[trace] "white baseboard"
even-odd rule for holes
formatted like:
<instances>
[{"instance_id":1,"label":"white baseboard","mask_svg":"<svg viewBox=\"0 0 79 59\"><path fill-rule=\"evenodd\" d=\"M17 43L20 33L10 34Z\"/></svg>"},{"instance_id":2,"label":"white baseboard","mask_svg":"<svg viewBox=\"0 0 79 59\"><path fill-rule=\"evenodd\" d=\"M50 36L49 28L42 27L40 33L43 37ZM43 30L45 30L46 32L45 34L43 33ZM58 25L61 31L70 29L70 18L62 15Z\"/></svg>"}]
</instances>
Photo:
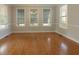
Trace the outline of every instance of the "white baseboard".
<instances>
[{"instance_id":1,"label":"white baseboard","mask_svg":"<svg viewBox=\"0 0 79 59\"><path fill-rule=\"evenodd\" d=\"M8 33L0 37L0 40L11 34L12 33Z\"/></svg>"},{"instance_id":2,"label":"white baseboard","mask_svg":"<svg viewBox=\"0 0 79 59\"><path fill-rule=\"evenodd\" d=\"M15 32L17 31L13 32L14 33L34 33L45 32L55 32L53 31L29 31L23 32L19 31Z\"/></svg>"},{"instance_id":3,"label":"white baseboard","mask_svg":"<svg viewBox=\"0 0 79 59\"><path fill-rule=\"evenodd\" d=\"M54 31L57 33L71 40L77 42L75 43L79 43L79 41L76 40L76 39L66 35L61 33L57 31Z\"/></svg>"}]
</instances>

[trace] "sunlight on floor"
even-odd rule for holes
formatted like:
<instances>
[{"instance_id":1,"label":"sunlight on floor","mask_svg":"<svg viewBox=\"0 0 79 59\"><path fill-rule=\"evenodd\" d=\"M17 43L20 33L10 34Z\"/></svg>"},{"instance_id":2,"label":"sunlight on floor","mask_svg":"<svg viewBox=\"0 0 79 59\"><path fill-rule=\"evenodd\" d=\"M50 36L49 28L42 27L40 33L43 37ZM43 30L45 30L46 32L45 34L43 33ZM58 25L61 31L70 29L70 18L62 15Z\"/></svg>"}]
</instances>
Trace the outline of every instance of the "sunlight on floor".
<instances>
[{"instance_id":1,"label":"sunlight on floor","mask_svg":"<svg viewBox=\"0 0 79 59\"><path fill-rule=\"evenodd\" d=\"M1 46L0 49L0 53L4 53L7 49L7 45L5 44Z\"/></svg>"},{"instance_id":2,"label":"sunlight on floor","mask_svg":"<svg viewBox=\"0 0 79 59\"><path fill-rule=\"evenodd\" d=\"M60 50L60 54L67 54L67 52L68 48L66 44L62 42L60 46L61 52Z\"/></svg>"}]
</instances>

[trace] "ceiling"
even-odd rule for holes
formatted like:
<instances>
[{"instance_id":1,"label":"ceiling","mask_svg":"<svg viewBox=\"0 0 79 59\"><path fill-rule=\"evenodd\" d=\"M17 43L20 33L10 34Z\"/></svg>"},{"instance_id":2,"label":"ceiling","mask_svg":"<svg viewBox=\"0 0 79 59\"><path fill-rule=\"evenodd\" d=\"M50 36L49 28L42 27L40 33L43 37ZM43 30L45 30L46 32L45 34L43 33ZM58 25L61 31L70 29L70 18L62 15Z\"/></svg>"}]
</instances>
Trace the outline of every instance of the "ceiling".
<instances>
[{"instance_id":1,"label":"ceiling","mask_svg":"<svg viewBox=\"0 0 79 59\"><path fill-rule=\"evenodd\" d=\"M43 6L46 7L44 6L51 7L58 5L56 4L9 4L12 6L41 6L39 7Z\"/></svg>"}]
</instances>

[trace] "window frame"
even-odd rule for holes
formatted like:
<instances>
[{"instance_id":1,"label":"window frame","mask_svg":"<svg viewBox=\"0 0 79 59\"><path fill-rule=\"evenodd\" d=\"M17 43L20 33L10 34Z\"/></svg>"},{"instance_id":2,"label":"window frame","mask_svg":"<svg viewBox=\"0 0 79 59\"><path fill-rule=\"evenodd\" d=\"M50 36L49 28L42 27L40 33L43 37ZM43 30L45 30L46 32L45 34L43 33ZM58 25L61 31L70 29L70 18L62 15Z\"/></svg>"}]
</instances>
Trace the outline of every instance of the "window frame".
<instances>
[{"instance_id":1,"label":"window frame","mask_svg":"<svg viewBox=\"0 0 79 59\"><path fill-rule=\"evenodd\" d=\"M29 25L32 26L39 26L39 8L29 8ZM31 14L30 13L31 9L37 9L37 23L33 24L31 24Z\"/></svg>"},{"instance_id":2,"label":"window frame","mask_svg":"<svg viewBox=\"0 0 79 59\"><path fill-rule=\"evenodd\" d=\"M26 21L25 19L26 15L25 12L26 14L26 8L17 7L16 10L16 26L18 27L25 27L26 26L26 22L25 24ZM18 15L17 17L17 10L20 9L24 9L24 24L18 24L18 18L17 20ZM24 26L22 26L22 25L23 25Z\"/></svg>"},{"instance_id":3,"label":"window frame","mask_svg":"<svg viewBox=\"0 0 79 59\"><path fill-rule=\"evenodd\" d=\"M9 22L8 17L8 6L4 5L0 5L0 18L1 17L3 18L1 19L6 18L4 20L8 21L6 23L2 22L5 24L0 24L0 31L2 29L9 28L7 27L11 24L7 23ZM2 7L4 10L1 9Z\"/></svg>"},{"instance_id":4,"label":"window frame","mask_svg":"<svg viewBox=\"0 0 79 59\"><path fill-rule=\"evenodd\" d=\"M64 8L61 7L66 5L63 5L61 5L59 9L59 27L63 29L67 29L68 27L68 10L68 6L67 4L66 7L67 9L65 13L67 14L63 16L62 16L62 12L64 12L60 10ZM64 17L67 18L66 20L67 22L62 24L62 20L63 22L62 18ZM64 24L67 24L65 26L63 25Z\"/></svg>"},{"instance_id":5,"label":"window frame","mask_svg":"<svg viewBox=\"0 0 79 59\"><path fill-rule=\"evenodd\" d=\"M52 13L52 8L42 8L42 25L45 26L51 26L51 24L53 13L52 15L53 11ZM43 22L44 18L43 15L44 17L43 13L43 9L50 9L50 20L48 20L48 23L44 23L44 20Z\"/></svg>"}]
</instances>

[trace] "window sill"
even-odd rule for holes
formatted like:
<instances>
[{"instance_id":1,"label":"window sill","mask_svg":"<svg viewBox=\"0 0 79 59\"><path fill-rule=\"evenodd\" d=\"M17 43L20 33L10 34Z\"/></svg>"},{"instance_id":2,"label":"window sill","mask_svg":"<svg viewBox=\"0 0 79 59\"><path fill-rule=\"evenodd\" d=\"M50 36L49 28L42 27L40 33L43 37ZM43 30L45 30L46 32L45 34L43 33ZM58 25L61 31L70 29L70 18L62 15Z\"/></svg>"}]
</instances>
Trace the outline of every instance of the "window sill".
<instances>
[{"instance_id":1,"label":"window sill","mask_svg":"<svg viewBox=\"0 0 79 59\"><path fill-rule=\"evenodd\" d=\"M20 25L15 25L18 27L25 27L25 24L18 24Z\"/></svg>"},{"instance_id":2,"label":"window sill","mask_svg":"<svg viewBox=\"0 0 79 59\"><path fill-rule=\"evenodd\" d=\"M60 26L59 27L63 29L68 29L68 27Z\"/></svg>"},{"instance_id":3,"label":"window sill","mask_svg":"<svg viewBox=\"0 0 79 59\"><path fill-rule=\"evenodd\" d=\"M30 26L38 26L38 24L30 24Z\"/></svg>"},{"instance_id":4,"label":"window sill","mask_svg":"<svg viewBox=\"0 0 79 59\"><path fill-rule=\"evenodd\" d=\"M0 25L0 29L5 29L7 26L8 25Z\"/></svg>"},{"instance_id":5,"label":"window sill","mask_svg":"<svg viewBox=\"0 0 79 59\"><path fill-rule=\"evenodd\" d=\"M51 26L51 24L43 24L43 26Z\"/></svg>"}]
</instances>

